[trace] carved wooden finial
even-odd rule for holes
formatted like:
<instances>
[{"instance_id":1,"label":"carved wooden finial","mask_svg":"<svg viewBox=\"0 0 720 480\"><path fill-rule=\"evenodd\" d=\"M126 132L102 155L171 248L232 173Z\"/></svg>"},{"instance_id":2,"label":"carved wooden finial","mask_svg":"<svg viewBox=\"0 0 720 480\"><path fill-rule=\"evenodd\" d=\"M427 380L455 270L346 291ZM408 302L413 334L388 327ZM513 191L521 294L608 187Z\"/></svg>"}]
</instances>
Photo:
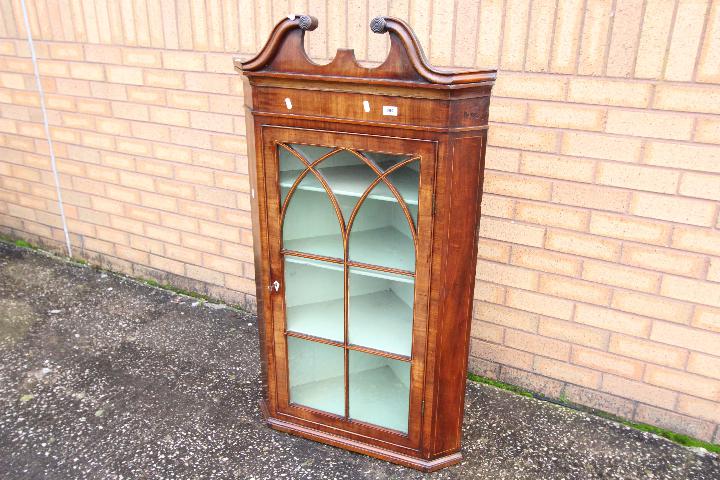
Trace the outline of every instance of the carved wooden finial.
<instances>
[{"instance_id":1,"label":"carved wooden finial","mask_svg":"<svg viewBox=\"0 0 720 480\"><path fill-rule=\"evenodd\" d=\"M387 32L387 22L384 16L379 16L372 19L370 23L370 27L373 33L382 34Z\"/></svg>"},{"instance_id":2,"label":"carved wooden finial","mask_svg":"<svg viewBox=\"0 0 720 480\"><path fill-rule=\"evenodd\" d=\"M317 18L307 15L299 15L298 18L298 26L303 30L308 31L312 31L316 29L318 25L318 21Z\"/></svg>"}]
</instances>

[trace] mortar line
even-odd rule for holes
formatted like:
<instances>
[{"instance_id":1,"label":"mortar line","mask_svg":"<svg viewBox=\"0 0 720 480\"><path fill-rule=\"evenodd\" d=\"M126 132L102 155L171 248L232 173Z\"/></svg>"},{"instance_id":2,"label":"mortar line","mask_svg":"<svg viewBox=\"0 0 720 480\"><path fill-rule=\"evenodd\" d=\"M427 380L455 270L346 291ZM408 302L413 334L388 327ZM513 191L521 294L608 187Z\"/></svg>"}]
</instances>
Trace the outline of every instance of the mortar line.
<instances>
[{"instance_id":1,"label":"mortar line","mask_svg":"<svg viewBox=\"0 0 720 480\"><path fill-rule=\"evenodd\" d=\"M27 11L26 0L21 0L21 4L24 22L27 34L27 39L31 55L36 85L38 90L45 134L48 144L49 152L58 201L60 215L63 227L64 236L69 257L72 257L72 250L62 198L61 188L59 178L53 144L50 133L48 117L46 108L44 91L41 83L36 54Z\"/></svg>"}]
</instances>

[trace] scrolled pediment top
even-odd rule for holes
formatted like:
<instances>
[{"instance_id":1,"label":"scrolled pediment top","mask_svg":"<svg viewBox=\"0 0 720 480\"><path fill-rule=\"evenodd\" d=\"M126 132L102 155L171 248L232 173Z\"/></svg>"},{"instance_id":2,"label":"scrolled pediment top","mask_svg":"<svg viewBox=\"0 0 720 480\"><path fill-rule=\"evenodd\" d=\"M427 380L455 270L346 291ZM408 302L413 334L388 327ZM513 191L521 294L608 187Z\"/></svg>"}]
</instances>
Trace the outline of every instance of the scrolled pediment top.
<instances>
[{"instance_id":1,"label":"scrolled pediment top","mask_svg":"<svg viewBox=\"0 0 720 480\"><path fill-rule=\"evenodd\" d=\"M445 70L431 66L417 38L411 28L404 21L391 17L375 17L370 23L371 31L378 34L388 33L390 40L390 50L387 58L380 66L370 68L360 65L352 50L342 49L338 51L334 59L328 64L317 64L310 59L304 49L304 33L315 29L318 24L317 18L307 15L292 15L285 18L277 24L271 33L268 42L256 56L245 62L235 59L235 66L247 76L276 75L296 75L319 77L394 81L434 85L458 85L479 83L488 84L494 81L497 70Z\"/></svg>"}]
</instances>

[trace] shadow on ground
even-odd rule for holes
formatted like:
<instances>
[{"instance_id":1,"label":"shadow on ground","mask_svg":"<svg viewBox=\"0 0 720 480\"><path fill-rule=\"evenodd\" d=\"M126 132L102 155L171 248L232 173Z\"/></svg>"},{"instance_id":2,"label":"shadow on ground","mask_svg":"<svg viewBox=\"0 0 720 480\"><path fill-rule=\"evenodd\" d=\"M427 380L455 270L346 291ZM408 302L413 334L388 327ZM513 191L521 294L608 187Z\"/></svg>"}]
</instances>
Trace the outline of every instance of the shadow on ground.
<instances>
[{"instance_id":1,"label":"shadow on ground","mask_svg":"<svg viewBox=\"0 0 720 480\"><path fill-rule=\"evenodd\" d=\"M74 265L33 252L0 244L0 476L4 479L159 479L306 479L452 479L720 479L720 459L602 419L479 384L469 383L464 428L464 461L459 465L428 475L277 432L263 426L258 408L259 368L256 318L227 309L215 308L117 276Z\"/></svg>"}]
</instances>

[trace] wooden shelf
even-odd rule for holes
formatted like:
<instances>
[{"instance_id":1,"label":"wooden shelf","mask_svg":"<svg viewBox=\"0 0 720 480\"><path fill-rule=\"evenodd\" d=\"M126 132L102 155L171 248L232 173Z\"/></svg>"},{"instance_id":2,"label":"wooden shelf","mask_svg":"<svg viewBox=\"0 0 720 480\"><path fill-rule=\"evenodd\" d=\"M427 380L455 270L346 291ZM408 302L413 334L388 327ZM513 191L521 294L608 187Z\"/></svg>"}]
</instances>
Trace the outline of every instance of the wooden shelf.
<instances>
[{"instance_id":1,"label":"wooden shelf","mask_svg":"<svg viewBox=\"0 0 720 480\"><path fill-rule=\"evenodd\" d=\"M390 290L386 290L352 297L349 301L349 344L411 357L412 340L412 309L401 300ZM344 334L343 315L343 299L338 299L295 306L287 308L287 330L289 331L326 339L342 342Z\"/></svg>"},{"instance_id":2,"label":"wooden shelf","mask_svg":"<svg viewBox=\"0 0 720 480\"><path fill-rule=\"evenodd\" d=\"M409 389L407 385L400 380L389 366L381 367L350 374L350 418L371 424L407 433L408 423ZM291 392L291 402L300 405L309 406L319 410L342 415L344 411L344 395L337 394L344 391L344 379L342 375L318 381L310 382L292 387Z\"/></svg>"},{"instance_id":3,"label":"wooden shelf","mask_svg":"<svg viewBox=\"0 0 720 480\"><path fill-rule=\"evenodd\" d=\"M318 168L335 195L358 197L362 195L367 187L377 176L367 165L353 165L322 168ZM408 166L404 166L391 174L389 180L396 188L407 205L418 205L418 172ZM381 181L369 194L368 198L376 200L395 202L397 201L395 197L385 184ZM321 184L312 173L308 173L298 187L302 190L325 192ZM280 186L290 188L302 170L280 171Z\"/></svg>"},{"instance_id":4,"label":"wooden shelf","mask_svg":"<svg viewBox=\"0 0 720 480\"><path fill-rule=\"evenodd\" d=\"M412 323L413 315L412 308L407 305L390 290L357 296L351 296L349 302L349 343L355 345L366 347L410 357L412 342Z\"/></svg>"},{"instance_id":5,"label":"wooden shelf","mask_svg":"<svg viewBox=\"0 0 720 480\"><path fill-rule=\"evenodd\" d=\"M351 232L349 240L350 247L349 258L353 261L413 272L415 264L415 248L412 240L392 227L383 227L375 229ZM284 249L336 258L333 254L342 243L342 238L339 233L335 235L327 235L290 240L285 240ZM299 257L293 257L292 261L296 261Z\"/></svg>"}]
</instances>

